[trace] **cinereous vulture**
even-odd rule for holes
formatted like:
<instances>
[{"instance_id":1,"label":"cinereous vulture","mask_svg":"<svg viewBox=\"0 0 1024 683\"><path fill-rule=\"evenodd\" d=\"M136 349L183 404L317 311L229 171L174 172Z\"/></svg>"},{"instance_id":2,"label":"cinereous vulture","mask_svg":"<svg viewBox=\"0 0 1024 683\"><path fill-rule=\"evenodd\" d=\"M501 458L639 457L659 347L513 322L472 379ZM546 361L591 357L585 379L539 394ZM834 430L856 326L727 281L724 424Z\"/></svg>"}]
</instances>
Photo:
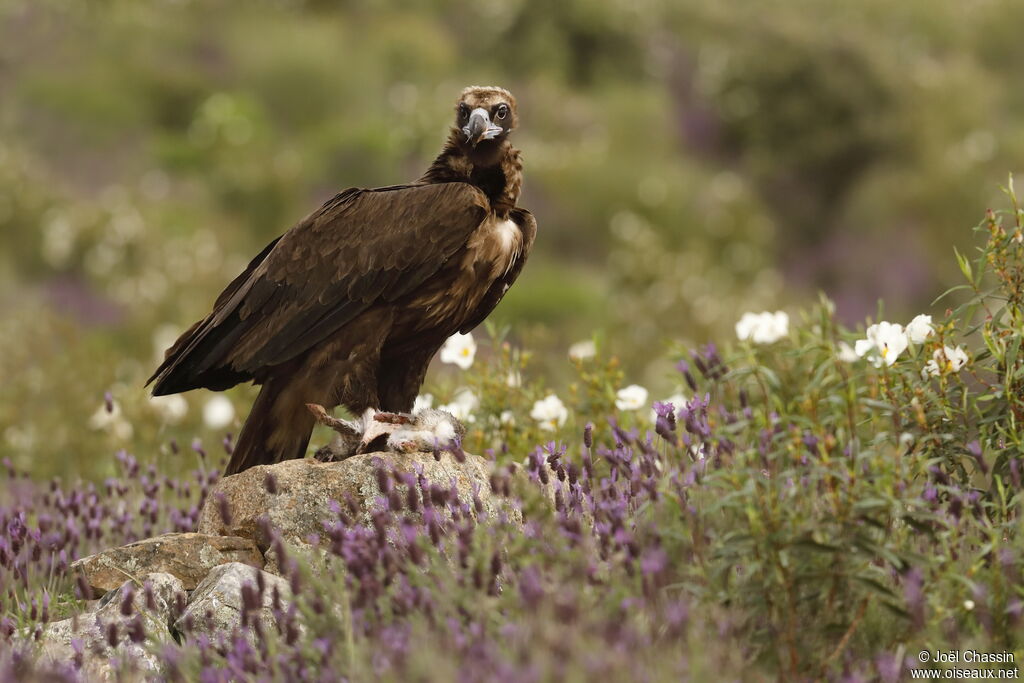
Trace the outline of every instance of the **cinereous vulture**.
<instances>
[{"instance_id":1,"label":"cinereous vulture","mask_svg":"<svg viewBox=\"0 0 1024 683\"><path fill-rule=\"evenodd\" d=\"M443 149L420 179L412 183L373 189L347 188L265 247L216 299L212 312L181 335L150 379L156 396L203 388L220 391L250 380L262 388L242 429L225 474L234 474L256 465L304 457L315 421L340 423L320 409L342 405L362 421L352 424L362 436L357 447L366 451L370 435L379 436L381 425L406 423L432 357L451 334L470 331L488 316L521 272L537 233L532 214L517 206L522 180L521 154L508 140L517 123L516 101L507 90L496 87L468 87L457 98L454 123Z\"/></svg>"}]
</instances>

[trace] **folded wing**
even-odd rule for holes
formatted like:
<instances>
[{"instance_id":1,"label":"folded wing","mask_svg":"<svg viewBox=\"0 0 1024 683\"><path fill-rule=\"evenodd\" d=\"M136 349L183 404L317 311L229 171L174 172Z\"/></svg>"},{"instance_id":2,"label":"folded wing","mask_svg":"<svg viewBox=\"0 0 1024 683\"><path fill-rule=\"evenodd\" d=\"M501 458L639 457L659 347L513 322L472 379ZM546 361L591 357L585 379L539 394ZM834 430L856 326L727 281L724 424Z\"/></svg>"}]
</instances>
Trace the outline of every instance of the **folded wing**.
<instances>
[{"instance_id":1,"label":"folded wing","mask_svg":"<svg viewBox=\"0 0 1024 683\"><path fill-rule=\"evenodd\" d=\"M220 295L211 314L188 330L172 347L152 378L155 396L201 387L223 389L252 378L260 369L286 362L315 346L372 305L397 301L432 277L465 243L487 214L488 200L479 190L466 183L399 186L372 190L351 189L343 191L266 248Z\"/></svg>"}]
</instances>

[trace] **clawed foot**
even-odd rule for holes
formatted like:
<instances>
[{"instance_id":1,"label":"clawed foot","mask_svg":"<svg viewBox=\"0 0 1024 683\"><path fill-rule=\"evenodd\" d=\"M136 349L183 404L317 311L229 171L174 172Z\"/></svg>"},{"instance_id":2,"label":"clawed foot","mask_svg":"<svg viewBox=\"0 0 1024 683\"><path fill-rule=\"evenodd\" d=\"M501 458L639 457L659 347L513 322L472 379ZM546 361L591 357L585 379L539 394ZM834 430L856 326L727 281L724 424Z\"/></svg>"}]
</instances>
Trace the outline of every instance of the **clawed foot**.
<instances>
[{"instance_id":1,"label":"clawed foot","mask_svg":"<svg viewBox=\"0 0 1024 683\"><path fill-rule=\"evenodd\" d=\"M315 457L322 461L339 461L358 454L387 450L404 453L445 450L462 441L466 431L463 425L448 412L427 409L414 415L377 411L373 409L366 409L358 423L334 418L319 404L306 404L308 408L319 423L331 428L337 433L331 443L316 452Z\"/></svg>"}]
</instances>

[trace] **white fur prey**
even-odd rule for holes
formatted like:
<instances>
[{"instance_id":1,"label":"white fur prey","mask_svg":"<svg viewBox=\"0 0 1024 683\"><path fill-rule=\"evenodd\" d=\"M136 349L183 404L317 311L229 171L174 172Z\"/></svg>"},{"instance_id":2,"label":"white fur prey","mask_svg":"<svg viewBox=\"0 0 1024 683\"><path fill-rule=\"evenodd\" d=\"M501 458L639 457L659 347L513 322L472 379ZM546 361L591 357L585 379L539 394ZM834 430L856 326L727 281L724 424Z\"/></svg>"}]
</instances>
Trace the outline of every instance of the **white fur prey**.
<instances>
[{"instance_id":1,"label":"white fur prey","mask_svg":"<svg viewBox=\"0 0 1024 683\"><path fill-rule=\"evenodd\" d=\"M393 431L388 440L388 446L389 450L400 452L420 452L431 451L435 449L447 449L461 438L462 429L453 416L443 411L435 410L426 410L416 416L415 422L407 427Z\"/></svg>"},{"instance_id":2,"label":"white fur prey","mask_svg":"<svg viewBox=\"0 0 1024 683\"><path fill-rule=\"evenodd\" d=\"M369 452L369 445L382 436L387 436L386 441L382 448L395 452L407 453L416 452L430 452L436 449L446 450L461 442L466 430L452 414L441 410L426 408L411 415L366 410L358 422L350 422L331 417L321 406L311 404L311 409L319 422L334 429L336 434L332 442L317 451L316 458L325 461L343 460L362 452Z\"/></svg>"}]
</instances>

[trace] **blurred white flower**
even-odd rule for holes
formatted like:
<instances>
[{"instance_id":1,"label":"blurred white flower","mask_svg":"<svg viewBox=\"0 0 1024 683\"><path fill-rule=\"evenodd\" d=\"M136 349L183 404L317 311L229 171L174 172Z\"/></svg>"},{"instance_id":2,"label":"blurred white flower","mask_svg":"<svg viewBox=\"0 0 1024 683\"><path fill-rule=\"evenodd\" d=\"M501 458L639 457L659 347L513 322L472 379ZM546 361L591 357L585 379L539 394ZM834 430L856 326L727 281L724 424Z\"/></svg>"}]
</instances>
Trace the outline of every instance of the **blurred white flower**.
<instances>
[{"instance_id":1,"label":"blurred white flower","mask_svg":"<svg viewBox=\"0 0 1024 683\"><path fill-rule=\"evenodd\" d=\"M126 440L131 438L133 434L133 428L130 422L124 419L114 421L110 430L117 440Z\"/></svg>"},{"instance_id":2,"label":"blurred white flower","mask_svg":"<svg viewBox=\"0 0 1024 683\"><path fill-rule=\"evenodd\" d=\"M543 399L536 401L533 406L530 415L535 420L539 423L539 427L543 430L548 431L555 431L564 424L568 416L568 410L559 398L555 394L550 394Z\"/></svg>"},{"instance_id":3,"label":"blurred white flower","mask_svg":"<svg viewBox=\"0 0 1024 683\"><path fill-rule=\"evenodd\" d=\"M69 220L63 214L52 213L43 225L43 237L42 250L44 259L52 266L59 268L66 264L74 249L76 236L75 230Z\"/></svg>"},{"instance_id":4,"label":"blurred white flower","mask_svg":"<svg viewBox=\"0 0 1024 683\"><path fill-rule=\"evenodd\" d=\"M788 336L789 315L782 311L773 313L765 311L761 313L755 313L749 312L744 314L735 326L737 337L741 340L750 340L758 344L769 344Z\"/></svg>"},{"instance_id":5,"label":"blurred white flower","mask_svg":"<svg viewBox=\"0 0 1024 683\"><path fill-rule=\"evenodd\" d=\"M470 368L473 364L477 347L471 332L465 334L457 333L448 338L445 342L440 351L440 359L443 363L454 364L464 370Z\"/></svg>"},{"instance_id":6,"label":"blurred white flower","mask_svg":"<svg viewBox=\"0 0 1024 683\"><path fill-rule=\"evenodd\" d=\"M672 404L674 413L678 414L678 411L687 403L689 399L681 393L678 392L660 401L663 403L668 403ZM656 424L657 418L657 413L652 409L650 414L651 416L651 422Z\"/></svg>"},{"instance_id":7,"label":"blurred white flower","mask_svg":"<svg viewBox=\"0 0 1024 683\"><path fill-rule=\"evenodd\" d=\"M479 406L479 400L473 392L469 388L458 389L455 394L452 402L438 407L439 410L447 412L454 416L457 420L465 422L475 422L475 417L472 412Z\"/></svg>"},{"instance_id":8,"label":"blurred white flower","mask_svg":"<svg viewBox=\"0 0 1024 683\"><path fill-rule=\"evenodd\" d=\"M177 424L184 418L188 411L188 404L186 399L182 396L177 394L162 396L149 396L149 405L161 418L164 423L169 424Z\"/></svg>"},{"instance_id":9,"label":"blurred white flower","mask_svg":"<svg viewBox=\"0 0 1024 683\"><path fill-rule=\"evenodd\" d=\"M922 376L932 375L933 376L938 376L944 373L952 373L959 372L968 361L968 355L960 346L954 347L944 346L940 349L936 349L933 354L933 358L926 363L925 367L922 371Z\"/></svg>"},{"instance_id":10,"label":"blurred white flower","mask_svg":"<svg viewBox=\"0 0 1024 683\"><path fill-rule=\"evenodd\" d=\"M133 427L123 416L119 402L110 399L109 406L105 403L100 405L90 418L88 423L91 429L106 431L119 440L128 440L133 434Z\"/></svg>"},{"instance_id":11,"label":"blurred white flower","mask_svg":"<svg viewBox=\"0 0 1024 683\"><path fill-rule=\"evenodd\" d=\"M499 421L501 425L506 425L511 426L515 424L515 416L512 410L506 410L502 411L499 417Z\"/></svg>"},{"instance_id":12,"label":"blurred white flower","mask_svg":"<svg viewBox=\"0 0 1024 683\"><path fill-rule=\"evenodd\" d=\"M108 402L102 403L89 419L89 428L96 430L107 429L116 421L123 418L120 403L116 400L112 399Z\"/></svg>"},{"instance_id":13,"label":"blurred white flower","mask_svg":"<svg viewBox=\"0 0 1024 683\"><path fill-rule=\"evenodd\" d=\"M678 392L664 399L663 403L672 403L674 412L678 412L690 400L684 395Z\"/></svg>"},{"instance_id":14,"label":"blurred white flower","mask_svg":"<svg viewBox=\"0 0 1024 683\"><path fill-rule=\"evenodd\" d=\"M615 405L620 410L627 410L631 411L640 409L646 405L648 397L648 392L644 387L634 384L617 391Z\"/></svg>"},{"instance_id":15,"label":"blurred white flower","mask_svg":"<svg viewBox=\"0 0 1024 683\"><path fill-rule=\"evenodd\" d=\"M837 357L841 362L851 363L858 360L859 356L855 350L846 341L839 341Z\"/></svg>"},{"instance_id":16,"label":"blurred white flower","mask_svg":"<svg viewBox=\"0 0 1024 683\"><path fill-rule=\"evenodd\" d=\"M919 314L906 326L906 333L911 343L920 344L924 342L928 337L934 333L931 315Z\"/></svg>"},{"instance_id":17,"label":"blurred white flower","mask_svg":"<svg viewBox=\"0 0 1024 683\"><path fill-rule=\"evenodd\" d=\"M235 416L235 410L232 403L226 396L220 395L216 395L211 398L204 404L202 413L204 422L207 427L211 429L221 429L231 424Z\"/></svg>"},{"instance_id":18,"label":"blurred white flower","mask_svg":"<svg viewBox=\"0 0 1024 683\"><path fill-rule=\"evenodd\" d=\"M418 395L415 399L411 413L416 414L422 412L423 410L432 408L434 399L433 395L429 393Z\"/></svg>"},{"instance_id":19,"label":"blurred white flower","mask_svg":"<svg viewBox=\"0 0 1024 683\"><path fill-rule=\"evenodd\" d=\"M968 611L972 611L975 607L975 601L968 599L963 602L964 609Z\"/></svg>"},{"instance_id":20,"label":"blurred white flower","mask_svg":"<svg viewBox=\"0 0 1024 683\"><path fill-rule=\"evenodd\" d=\"M522 386L522 380L521 373L517 370L513 370L508 373L506 380L506 385L511 388L518 388Z\"/></svg>"},{"instance_id":21,"label":"blurred white flower","mask_svg":"<svg viewBox=\"0 0 1024 683\"><path fill-rule=\"evenodd\" d=\"M152 339L154 358L158 363L163 361L166 352L173 344L179 336L181 331L176 325L170 324L163 324L156 328L152 335Z\"/></svg>"},{"instance_id":22,"label":"blurred white flower","mask_svg":"<svg viewBox=\"0 0 1024 683\"><path fill-rule=\"evenodd\" d=\"M585 340L574 343L570 346L568 352L570 359L580 361L592 358L596 355L596 343L592 340Z\"/></svg>"},{"instance_id":23,"label":"blurred white flower","mask_svg":"<svg viewBox=\"0 0 1024 683\"><path fill-rule=\"evenodd\" d=\"M902 326L884 321L867 327L866 338L855 342L855 351L858 356L869 358L877 368L884 363L889 366L893 365L899 356L908 347L908 338Z\"/></svg>"}]
</instances>

